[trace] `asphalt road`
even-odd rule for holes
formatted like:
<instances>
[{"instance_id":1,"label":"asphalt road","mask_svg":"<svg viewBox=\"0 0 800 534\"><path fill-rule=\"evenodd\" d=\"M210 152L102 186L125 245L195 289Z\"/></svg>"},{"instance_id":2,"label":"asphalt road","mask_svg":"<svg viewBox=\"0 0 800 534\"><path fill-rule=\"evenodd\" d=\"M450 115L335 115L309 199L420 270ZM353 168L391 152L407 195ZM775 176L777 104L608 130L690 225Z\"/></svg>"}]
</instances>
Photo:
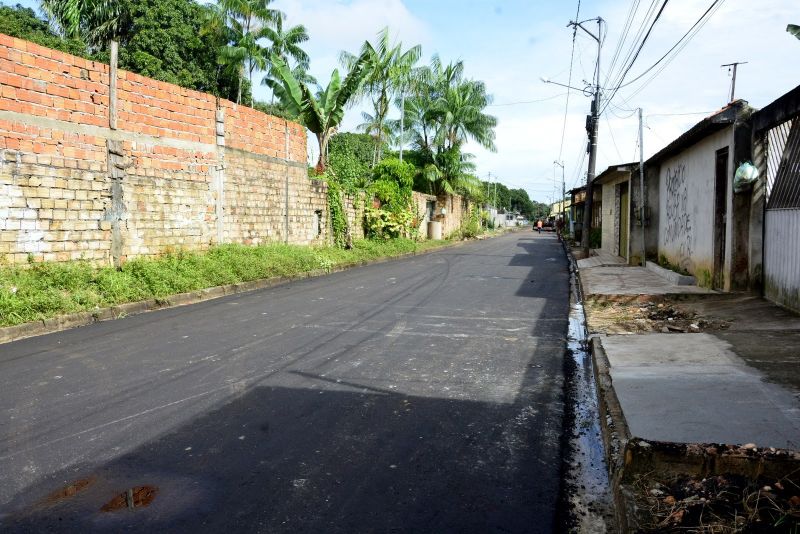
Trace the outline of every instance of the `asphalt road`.
<instances>
[{"instance_id":1,"label":"asphalt road","mask_svg":"<svg viewBox=\"0 0 800 534\"><path fill-rule=\"evenodd\" d=\"M555 530L560 473L563 408L563 363L568 310L568 261L554 236L522 232L408 259L369 266L283 286L146 314L0 346L0 529L6 531L351 532L549 532ZM151 499L149 506L126 509L124 494L131 487L135 505Z\"/></svg>"}]
</instances>

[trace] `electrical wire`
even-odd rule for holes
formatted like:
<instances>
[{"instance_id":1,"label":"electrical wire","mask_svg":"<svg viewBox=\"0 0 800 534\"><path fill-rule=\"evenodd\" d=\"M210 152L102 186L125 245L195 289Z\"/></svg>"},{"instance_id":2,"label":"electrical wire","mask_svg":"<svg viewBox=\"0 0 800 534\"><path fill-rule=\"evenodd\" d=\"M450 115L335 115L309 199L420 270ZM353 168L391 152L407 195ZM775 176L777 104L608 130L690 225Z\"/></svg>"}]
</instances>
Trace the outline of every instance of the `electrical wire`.
<instances>
[{"instance_id":1,"label":"electrical wire","mask_svg":"<svg viewBox=\"0 0 800 534\"><path fill-rule=\"evenodd\" d=\"M565 137L570 95L571 89L568 88L567 92L567 96L565 104L564 118L563 122L561 139L558 159L560 162L563 154L563 148ZM577 34L577 27L573 28L572 46L568 81L567 85L571 87L574 59L575 45ZM581 0L578 0L575 20L577 21L579 17L581 4Z\"/></svg>"},{"instance_id":2,"label":"electrical wire","mask_svg":"<svg viewBox=\"0 0 800 534\"><path fill-rule=\"evenodd\" d=\"M645 76L649 72L658 65L687 38L687 37L717 5L725 1L723 0L714 0L707 10L702 15L672 47L654 63L635 78L621 85L620 84L620 89L631 85Z\"/></svg>"},{"instance_id":3,"label":"electrical wire","mask_svg":"<svg viewBox=\"0 0 800 534\"><path fill-rule=\"evenodd\" d=\"M619 158L619 161L623 159L620 152L615 140L613 133L613 130L611 126L610 121L608 118L608 114L604 114L604 116L606 120L609 131L610 136L612 140L612 143Z\"/></svg>"},{"instance_id":4,"label":"electrical wire","mask_svg":"<svg viewBox=\"0 0 800 534\"><path fill-rule=\"evenodd\" d=\"M701 22L690 36L681 44L673 55L667 59L667 61L661 65L659 69L631 94L627 98L631 99L638 94L661 73L688 44L695 35L700 32L705 25L722 6L725 0L722 0L710 14Z\"/></svg>"},{"instance_id":5,"label":"electrical wire","mask_svg":"<svg viewBox=\"0 0 800 534\"><path fill-rule=\"evenodd\" d=\"M659 0L651 0L650 6L645 13L625 55L621 63L619 64L620 68L613 76L609 72L609 79L613 79L613 83L607 84L606 82L605 87L612 87L620 83L622 71L625 69L625 65L629 64L631 59L635 53L637 47L645 32L647 27L656 11L657 1Z\"/></svg>"},{"instance_id":6,"label":"electrical wire","mask_svg":"<svg viewBox=\"0 0 800 534\"><path fill-rule=\"evenodd\" d=\"M519 101L487 105L486 107L498 107L518 105L525 104L530 104L548 101L568 95L568 92L564 92L556 95L554 95L540 99L525 101Z\"/></svg>"},{"instance_id":7,"label":"electrical wire","mask_svg":"<svg viewBox=\"0 0 800 534\"><path fill-rule=\"evenodd\" d=\"M608 83L610 76L614 69L625 42L632 26L635 16L638 11L640 0L634 0L631 4L621 34L608 68L608 74L604 83L604 85L608 85Z\"/></svg>"},{"instance_id":8,"label":"electrical wire","mask_svg":"<svg viewBox=\"0 0 800 534\"><path fill-rule=\"evenodd\" d=\"M609 96L601 112L604 111L610 101L612 100L624 81L625 77L632 67L648 39L655 25L662 15L665 8L669 2L669 0L664 0L658 12L650 25L650 26L643 38L631 60L624 69L615 88L612 92L610 98Z\"/></svg>"}]
</instances>

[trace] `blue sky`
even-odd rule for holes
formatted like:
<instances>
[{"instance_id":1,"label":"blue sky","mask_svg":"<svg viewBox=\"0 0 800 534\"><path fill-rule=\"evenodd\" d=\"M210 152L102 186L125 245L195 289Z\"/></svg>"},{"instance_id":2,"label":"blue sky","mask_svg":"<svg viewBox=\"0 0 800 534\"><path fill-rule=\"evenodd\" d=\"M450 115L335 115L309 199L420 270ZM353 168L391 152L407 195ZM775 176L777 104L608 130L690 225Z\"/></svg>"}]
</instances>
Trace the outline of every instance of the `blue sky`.
<instances>
[{"instance_id":1,"label":"blue sky","mask_svg":"<svg viewBox=\"0 0 800 534\"><path fill-rule=\"evenodd\" d=\"M567 83L573 32L565 26L575 15L577 0L548 1L418 0L275 0L274 5L288 15L288 24L306 24L311 38L306 47L311 57L311 72L325 84L341 50L356 51L364 39L372 39L384 25L406 46L422 44L425 61L435 52L445 61L463 59L467 76L485 81L496 105L489 109L498 119L496 153L469 145L482 180L490 173L510 187L524 187L535 200L549 201L561 184L554 184L555 159L564 160L567 189L581 182L586 171L584 121L589 108L589 99L574 91L570 97L565 129L565 89L540 82L541 77ZM787 23L800 24L797 0L722 0L716 13L673 61L638 92L642 82L620 90L600 124L597 172L609 165L636 159L638 123L628 110L641 106L645 114L644 157L648 157L709 113L727 104L730 81L727 71L719 66L734 61L748 61L739 70L736 94L759 108L800 84L800 70L788 66L800 64L800 42L785 31ZM630 73L629 80L665 53L711 4L712 0L670 0ZM600 67L605 78L633 0L582 0L580 19L602 16L608 24ZM579 86L590 79L596 52L594 40L579 33L576 41L572 83ZM361 122L360 111L369 107L366 103L347 112L342 129L351 131ZM632 27L638 28L649 2L641 2Z\"/></svg>"}]
</instances>

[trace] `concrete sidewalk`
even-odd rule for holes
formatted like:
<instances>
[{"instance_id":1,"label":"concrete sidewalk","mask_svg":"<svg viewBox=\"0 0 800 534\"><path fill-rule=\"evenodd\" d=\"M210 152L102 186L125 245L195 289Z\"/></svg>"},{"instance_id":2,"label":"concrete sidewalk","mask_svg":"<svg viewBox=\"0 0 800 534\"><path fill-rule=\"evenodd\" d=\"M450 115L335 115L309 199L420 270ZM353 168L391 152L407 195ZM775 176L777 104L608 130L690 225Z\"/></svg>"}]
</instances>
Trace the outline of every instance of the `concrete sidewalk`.
<instances>
[{"instance_id":1,"label":"concrete sidewalk","mask_svg":"<svg viewBox=\"0 0 800 534\"><path fill-rule=\"evenodd\" d=\"M601 307L622 297L629 300L625 313L639 313L653 308L641 308L643 300L662 302L655 311L667 310L665 324L671 327L652 331L639 331L630 335L609 335L608 324L593 324L589 313L589 330L597 333L605 361L597 362L607 371L630 437L676 443L717 443L733 445L755 444L759 448L770 447L800 450L800 318L760 298L744 295L722 294L694 286L672 285L651 271L638 267L616 266L589 266L579 270L585 298L589 301L606 300ZM693 328L685 333L670 331L682 316Z\"/></svg>"}]
</instances>

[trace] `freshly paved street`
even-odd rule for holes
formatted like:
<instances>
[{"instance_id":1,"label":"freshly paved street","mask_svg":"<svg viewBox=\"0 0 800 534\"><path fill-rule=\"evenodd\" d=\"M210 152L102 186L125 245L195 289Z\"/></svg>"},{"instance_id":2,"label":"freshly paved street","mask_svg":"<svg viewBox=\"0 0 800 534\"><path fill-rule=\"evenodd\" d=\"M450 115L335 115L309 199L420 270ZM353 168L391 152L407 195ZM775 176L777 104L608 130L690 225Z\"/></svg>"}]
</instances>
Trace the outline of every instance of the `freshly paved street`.
<instances>
[{"instance_id":1,"label":"freshly paved street","mask_svg":"<svg viewBox=\"0 0 800 534\"><path fill-rule=\"evenodd\" d=\"M224 532L549 532L555 530L561 456L563 365L567 324L569 279L565 255L555 237L526 231L403 260L374 265L274 288L147 314L4 345L0 349L0 531L84 531L101 530ZM153 499L147 507L111 511L100 509L132 487L135 499Z\"/></svg>"}]
</instances>

